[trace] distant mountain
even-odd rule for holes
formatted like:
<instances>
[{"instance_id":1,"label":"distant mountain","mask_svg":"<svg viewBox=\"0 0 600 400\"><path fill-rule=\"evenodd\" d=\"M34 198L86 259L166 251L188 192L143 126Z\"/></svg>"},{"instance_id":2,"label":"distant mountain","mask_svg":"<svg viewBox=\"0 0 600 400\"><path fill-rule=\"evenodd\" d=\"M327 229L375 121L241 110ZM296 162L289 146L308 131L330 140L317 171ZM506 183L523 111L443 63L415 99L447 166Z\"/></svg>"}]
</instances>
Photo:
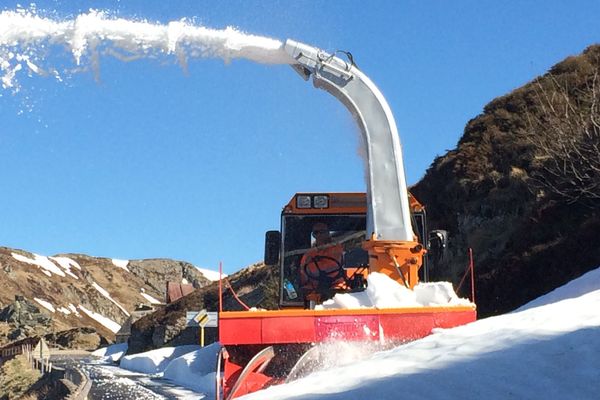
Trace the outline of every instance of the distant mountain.
<instances>
[{"instance_id":1,"label":"distant mountain","mask_svg":"<svg viewBox=\"0 0 600 400\"><path fill-rule=\"evenodd\" d=\"M54 334L74 328L93 328L102 336L112 341L115 333L139 304L156 304L165 302L166 282L190 282L198 289L210 283L214 273L207 279L199 269L189 263L167 259L125 260L92 257L79 254L65 254L49 257L0 246L0 280L2 287L0 291L0 345L33 334Z\"/></svg>"},{"instance_id":2,"label":"distant mountain","mask_svg":"<svg viewBox=\"0 0 600 400\"><path fill-rule=\"evenodd\" d=\"M472 248L474 254L478 310L482 316L510 311L600 265L600 45L594 45L585 50L583 54L567 58L553 67L545 74L506 95L496 98L486 105L482 114L468 122L456 148L435 159L423 179L410 190L427 208L429 228L447 230L451 237L446 257L432 273L433 278L459 282L467 263L467 249Z\"/></svg>"}]
</instances>

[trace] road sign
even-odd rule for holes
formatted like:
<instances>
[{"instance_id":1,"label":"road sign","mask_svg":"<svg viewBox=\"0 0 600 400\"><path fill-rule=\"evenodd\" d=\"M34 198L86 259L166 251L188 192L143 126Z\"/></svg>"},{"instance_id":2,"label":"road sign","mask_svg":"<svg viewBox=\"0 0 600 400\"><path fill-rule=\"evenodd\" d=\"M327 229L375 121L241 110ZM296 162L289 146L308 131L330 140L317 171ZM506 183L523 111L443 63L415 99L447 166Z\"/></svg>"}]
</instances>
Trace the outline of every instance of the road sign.
<instances>
[{"instance_id":1,"label":"road sign","mask_svg":"<svg viewBox=\"0 0 600 400\"><path fill-rule=\"evenodd\" d=\"M198 323L200 327L204 328L207 324L209 322L209 318L208 313L206 310L201 310L193 319L194 319L194 321Z\"/></svg>"},{"instance_id":2,"label":"road sign","mask_svg":"<svg viewBox=\"0 0 600 400\"><path fill-rule=\"evenodd\" d=\"M216 328L218 325L218 312L209 312L205 310L199 311L191 311L186 313L187 325L191 327L195 326L206 327L211 327Z\"/></svg>"}]
</instances>

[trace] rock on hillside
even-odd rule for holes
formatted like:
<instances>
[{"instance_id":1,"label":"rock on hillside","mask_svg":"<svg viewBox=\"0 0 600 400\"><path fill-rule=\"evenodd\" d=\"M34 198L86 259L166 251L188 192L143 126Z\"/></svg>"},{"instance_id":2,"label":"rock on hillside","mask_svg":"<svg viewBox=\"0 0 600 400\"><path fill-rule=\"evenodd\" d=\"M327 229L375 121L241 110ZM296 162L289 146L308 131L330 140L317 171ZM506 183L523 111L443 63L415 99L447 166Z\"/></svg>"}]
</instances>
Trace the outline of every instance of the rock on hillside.
<instances>
[{"instance_id":1,"label":"rock on hillside","mask_svg":"<svg viewBox=\"0 0 600 400\"><path fill-rule=\"evenodd\" d=\"M173 346L197 343L198 338L196 330L186 329L186 312L204 309L211 311L218 311L218 282L213 282L212 284L205 286L151 314L144 316L133 324L131 328L131 335L128 342L128 353L132 354L166 346ZM227 280L242 302L248 306L269 309L276 309L278 300L278 271L261 263L257 263L227 277ZM244 310L243 306L239 304L228 288L223 287L223 310ZM211 330L207 329L207 343L216 339L216 332Z\"/></svg>"},{"instance_id":2,"label":"rock on hillside","mask_svg":"<svg viewBox=\"0 0 600 400\"><path fill-rule=\"evenodd\" d=\"M184 279L199 288L210 282L191 264L179 261L160 259L124 261L93 257L77 254L64 254L52 257L41 256L24 251L0 247L0 280L3 286L0 296L0 316L5 315L0 320L0 345L10 340L16 340L29 333L49 334L74 328L94 328L104 337L114 340L114 333L139 303L147 303L151 300L164 301L167 281L180 282ZM13 308L17 305L22 310L26 310L31 319L16 318ZM15 295L21 300L15 302Z\"/></svg>"},{"instance_id":3,"label":"rock on hillside","mask_svg":"<svg viewBox=\"0 0 600 400\"><path fill-rule=\"evenodd\" d=\"M590 46L582 55L568 58L555 66L546 74L504 96L491 101L481 114L468 123L456 149L434 160L424 178L410 190L427 207L429 228L449 230L451 240L447 256L433 273L435 279L450 279L458 283L467 263L467 248L472 247L475 258L477 299L480 316L509 311L577 277L600 264L600 45Z\"/></svg>"}]
</instances>

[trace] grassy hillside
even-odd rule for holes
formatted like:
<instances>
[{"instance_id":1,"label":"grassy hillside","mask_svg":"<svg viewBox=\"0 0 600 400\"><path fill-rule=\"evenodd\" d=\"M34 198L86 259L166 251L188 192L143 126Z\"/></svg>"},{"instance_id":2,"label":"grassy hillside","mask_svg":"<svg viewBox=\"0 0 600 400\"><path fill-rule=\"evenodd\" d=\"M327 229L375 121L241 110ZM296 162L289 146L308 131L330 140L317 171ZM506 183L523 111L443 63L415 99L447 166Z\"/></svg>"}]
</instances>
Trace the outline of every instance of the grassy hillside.
<instances>
[{"instance_id":1,"label":"grassy hillside","mask_svg":"<svg viewBox=\"0 0 600 400\"><path fill-rule=\"evenodd\" d=\"M434 273L435 278L458 280L467 263L467 248L473 248L477 271L476 283L480 312L485 315L508 311L600 265L600 45L593 45L580 55L567 58L528 84L490 102L479 116L468 122L456 149L435 160L424 177L413 189L413 193L427 206L431 229L445 229L450 232L451 241L446 259Z\"/></svg>"}]
</instances>

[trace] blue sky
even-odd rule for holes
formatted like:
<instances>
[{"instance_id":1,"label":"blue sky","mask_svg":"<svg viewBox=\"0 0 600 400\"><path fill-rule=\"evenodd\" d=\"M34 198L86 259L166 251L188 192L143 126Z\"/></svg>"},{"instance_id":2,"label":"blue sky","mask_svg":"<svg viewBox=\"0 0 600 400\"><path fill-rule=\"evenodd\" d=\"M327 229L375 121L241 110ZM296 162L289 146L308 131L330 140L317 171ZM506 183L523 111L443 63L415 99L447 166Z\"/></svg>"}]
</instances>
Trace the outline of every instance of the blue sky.
<instances>
[{"instance_id":1,"label":"blue sky","mask_svg":"<svg viewBox=\"0 0 600 400\"><path fill-rule=\"evenodd\" d=\"M289 67L261 65L238 59L227 65L218 59L192 60L186 72L172 59L124 62L103 57L98 81L91 72L74 74L61 84L52 79L36 77L21 79L22 91L15 95L3 90L0 100L0 245L51 255L66 252L127 259L166 257L188 261L202 267L216 269L221 260L227 273L262 259L264 231L278 228L281 209L296 191L364 191L362 163L357 155L358 134L350 115L337 100L300 79ZM468 120L477 116L489 101L524 84L569 55L577 54L600 39L600 2L596 1L157 1L95 1L92 6L118 17L164 23L186 17L217 30L230 25L250 33L281 39L292 38L330 51L351 50L358 66L379 86L394 112L403 146L408 183L417 183L435 157L455 147ZM68 19L90 8L91 1L47 1L36 3L42 14ZM0 0L0 11L14 9L19 2Z\"/></svg>"}]
</instances>

